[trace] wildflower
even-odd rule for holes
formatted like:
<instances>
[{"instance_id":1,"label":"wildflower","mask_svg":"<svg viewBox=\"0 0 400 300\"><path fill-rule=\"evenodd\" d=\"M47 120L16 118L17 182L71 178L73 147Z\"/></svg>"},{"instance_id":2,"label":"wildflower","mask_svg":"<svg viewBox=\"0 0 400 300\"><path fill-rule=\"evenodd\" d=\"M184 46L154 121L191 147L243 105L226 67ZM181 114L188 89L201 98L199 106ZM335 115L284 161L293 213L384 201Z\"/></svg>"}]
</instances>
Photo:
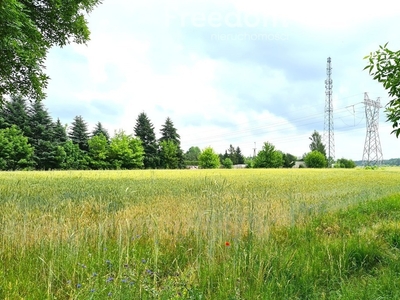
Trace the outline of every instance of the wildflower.
<instances>
[{"instance_id":1,"label":"wildflower","mask_svg":"<svg viewBox=\"0 0 400 300\"><path fill-rule=\"evenodd\" d=\"M77 288L81 288L82 285L78 283L76 286Z\"/></svg>"},{"instance_id":2,"label":"wildflower","mask_svg":"<svg viewBox=\"0 0 400 300\"><path fill-rule=\"evenodd\" d=\"M147 262L145 261L147 260L143 259L140 261L144 264Z\"/></svg>"},{"instance_id":3,"label":"wildflower","mask_svg":"<svg viewBox=\"0 0 400 300\"><path fill-rule=\"evenodd\" d=\"M226 241L225 244L226 248L227 247L231 246L230 242Z\"/></svg>"},{"instance_id":4,"label":"wildflower","mask_svg":"<svg viewBox=\"0 0 400 300\"><path fill-rule=\"evenodd\" d=\"M98 274L96 272L91 275L94 277L96 277Z\"/></svg>"},{"instance_id":5,"label":"wildflower","mask_svg":"<svg viewBox=\"0 0 400 300\"><path fill-rule=\"evenodd\" d=\"M153 273L151 270L147 269L146 272L148 275L152 275Z\"/></svg>"},{"instance_id":6,"label":"wildflower","mask_svg":"<svg viewBox=\"0 0 400 300\"><path fill-rule=\"evenodd\" d=\"M111 282L115 279L113 277L109 277L107 280L107 282Z\"/></svg>"},{"instance_id":7,"label":"wildflower","mask_svg":"<svg viewBox=\"0 0 400 300\"><path fill-rule=\"evenodd\" d=\"M90 292L93 293L95 292L95 289L91 289Z\"/></svg>"},{"instance_id":8,"label":"wildflower","mask_svg":"<svg viewBox=\"0 0 400 300\"><path fill-rule=\"evenodd\" d=\"M109 292L108 295L110 298L112 296L112 292Z\"/></svg>"},{"instance_id":9,"label":"wildflower","mask_svg":"<svg viewBox=\"0 0 400 300\"><path fill-rule=\"evenodd\" d=\"M123 283L127 283L129 281L125 278L124 278L120 281Z\"/></svg>"}]
</instances>

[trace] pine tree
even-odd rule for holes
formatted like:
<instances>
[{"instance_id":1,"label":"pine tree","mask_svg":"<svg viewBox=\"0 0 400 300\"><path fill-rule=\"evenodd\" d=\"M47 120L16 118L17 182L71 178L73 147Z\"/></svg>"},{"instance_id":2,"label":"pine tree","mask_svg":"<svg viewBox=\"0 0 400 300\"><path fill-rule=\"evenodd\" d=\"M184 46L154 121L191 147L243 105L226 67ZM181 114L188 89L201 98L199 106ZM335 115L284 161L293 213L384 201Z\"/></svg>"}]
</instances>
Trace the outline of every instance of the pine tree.
<instances>
[{"instance_id":1,"label":"pine tree","mask_svg":"<svg viewBox=\"0 0 400 300\"><path fill-rule=\"evenodd\" d=\"M28 108L26 99L20 96L12 95L10 101L6 102L3 106L1 111L2 115L0 118L4 119L0 123L1 128L8 128L14 125L18 127L22 132L24 136L28 136L30 131L29 125Z\"/></svg>"},{"instance_id":2,"label":"pine tree","mask_svg":"<svg viewBox=\"0 0 400 300\"><path fill-rule=\"evenodd\" d=\"M177 132L176 128L174 127L173 123L169 117L167 117L167 118L164 125L162 127L160 131L162 136L161 137L159 140L159 142L166 141L172 141L178 145L180 145L180 136Z\"/></svg>"},{"instance_id":3,"label":"pine tree","mask_svg":"<svg viewBox=\"0 0 400 300\"><path fill-rule=\"evenodd\" d=\"M178 134L176 129L172 121L168 116L165 122L160 131L161 133L161 137L159 140L160 145L162 141L171 141L177 145L177 151L178 167L180 168L184 168L184 157L182 149L180 147L180 135Z\"/></svg>"},{"instance_id":4,"label":"pine tree","mask_svg":"<svg viewBox=\"0 0 400 300\"><path fill-rule=\"evenodd\" d=\"M108 132L107 129L105 129L101 123L102 122L98 122L95 126L94 130L92 131L91 136L92 137L102 134L106 139L108 143L110 141L110 137Z\"/></svg>"},{"instance_id":5,"label":"pine tree","mask_svg":"<svg viewBox=\"0 0 400 300\"><path fill-rule=\"evenodd\" d=\"M63 126L61 123L60 119L58 118L56 122L56 123L53 124L53 141L58 144L64 144L68 139L66 128L67 125Z\"/></svg>"},{"instance_id":6,"label":"pine tree","mask_svg":"<svg viewBox=\"0 0 400 300\"><path fill-rule=\"evenodd\" d=\"M74 144L77 144L82 151L88 151L88 144L89 136L88 132L87 123L83 120L82 116L76 116L73 122L72 122L70 131L68 135L71 140Z\"/></svg>"},{"instance_id":7,"label":"pine tree","mask_svg":"<svg viewBox=\"0 0 400 300\"><path fill-rule=\"evenodd\" d=\"M44 106L43 101L35 101L29 109L29 122L30 132L28 136L29 142L34 148L34 160L36 164L36 168L41 170L54 169L60 168L60 164L65 158L65 151L59 144L54 141L54 124L47 110Z\"/></svg>"},{"instance_id":8,"label":"pine tree","mask_svg":"<svg viewBox=\"0 0 400 300\"><path fill-rule=\"evenodd\" d=\"M241 150L239 146L236 148L236 152L237 164L244 164L245 160L245 159L242 153L241 154Z\"/></svg>"},{"instance_id":9,"label":"pine tree","mask_svg":"<svg viewBox=\"0 0 400 300\"><path fill-rule=\"evenodd\" d=\"M141 112L136 120L136 124L134 128L135 136L139 138L142 142L145 154L144 159L144 168L156 168L159 166L158 147L153 125L150 120L144 112Z\"/></svg>"}]
</instances>

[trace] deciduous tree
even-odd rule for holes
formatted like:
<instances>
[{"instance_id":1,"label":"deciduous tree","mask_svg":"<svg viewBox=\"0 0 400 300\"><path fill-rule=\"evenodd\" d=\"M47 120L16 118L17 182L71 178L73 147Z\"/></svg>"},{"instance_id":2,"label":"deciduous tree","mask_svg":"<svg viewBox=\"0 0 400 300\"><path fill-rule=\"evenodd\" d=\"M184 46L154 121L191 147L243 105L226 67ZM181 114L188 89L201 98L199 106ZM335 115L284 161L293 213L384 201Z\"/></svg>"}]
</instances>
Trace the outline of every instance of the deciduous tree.
<instances>
[{"instance_id":1,"label":"deciduous tree","mask_svg":"<svg viewBox=\"0 0 400 300\"><path fill-rule=\"evenodd\" d=\"M387 115L387 121L391 122L393 130L391 133L396 135L397 139L400 134L400 51L393 51L387 48L387 43L383 46L379 46L378 50L367 55L364 59L368 60L368 64L363 68L368 70L370 75L372 75L374 80L376 80L383 85L383 86L388 92L389 96L394 98L387 103L385 111Z\"/></svg>"},{"instance_id":2,"label":"deciduous tree","mask_svg":"<svg viewBox=\"0 0 400 300\"><path fill-rule=\"evenodd\" d=\"M310 150L313 151L315 150L318 151L323 154L326 159L326 149L324 144L323 144L321 135L315 129L310 138L311 142L309 146Z\"/></svg>"},{"instance_id":3,"label":"deciduous tree","mask_svg":"<svg viewBox=\"0 0 400 300\"><path fill-rule=\"evenodd\" d=\"M208 147L204 149L199 156L199 165L201 168L208 169L219 168L220 166L220 160L219 155L210 147Z\"/></svg>"},{"instance_id":4,"label":"deciduous tree","mask_svg":"<svg viewBox=\"0 0 400 300\"><path fill-rule=\"evenodd\" d=\"M304 156L304 161L307 167L312 168L323 168L327 166L327 160L325 156L319 151L317 150L313 150L315 151L310 152Z\"/></svg>"},{"instance_id":5,"label":"deciduous tree","mask_svg":"<svg viewBox=\"0 0 400 300\"><path fill-rule=\"evenodd\" d=\"M141 168L143 167L144 151L142 144L139 138L135 138L131 136L126 134L123 130L119 130L121 131L116 132L114 136L110 141L109 152L110 161L113 167L117 169L128 169Z\"/></svg>"},{"instance_id":6,"label":"deciduous tree","mask_svg":"<svg viewBox=\"0 0 400 300\"><path fill-rule=\"evenodd\" d=\"M169 140L165 140L160 142L160 157L161 167L167 169L177 169L179 166L178 150L178 146L173 141Z\"/></svg>"},{"instance_id":7,"label":"deciduous tree","mask_svg":"<svg viewBox=\"0 0 400 300\"><path fill-rule=\"evenodd\" d=\"M282 167L283 163L283 157L281 152L276 150L274 145L268 142L265 142L261 151L260 150L255 158L254 164L254 168L277 168Z\"/></svg>"},{"instance_id":8,"label":"deciduous tree","mask_svg":"<svg viewBox=\"0 0 400 300\"><path fill-rule=\"evenodd\" d=\"M4 129L0 129L0 170L12 170L23 169L32 167L34 163L33 158L33 147L29 145L27 137L23 136L22 132L17 126L13 125L11 127Z\"/></svg>"},{"instance_id":9,"label":"deciduous tree","mask_svg":"<svg viewBox=\"0 0 400 300\"><path fill-rule=\"evenodd\" d=\"M0 0L0 103L4 101L4 95L20 94L33 100L42 100L45 95L44 90L47 85L49 77L44 73L45 61L48 50L53 46L63 46L72 42L80 44L87 42L90 34L85 16L101 3L101 0L72 0L66 1L38 0Z\"/></svg>"}]
</instances>

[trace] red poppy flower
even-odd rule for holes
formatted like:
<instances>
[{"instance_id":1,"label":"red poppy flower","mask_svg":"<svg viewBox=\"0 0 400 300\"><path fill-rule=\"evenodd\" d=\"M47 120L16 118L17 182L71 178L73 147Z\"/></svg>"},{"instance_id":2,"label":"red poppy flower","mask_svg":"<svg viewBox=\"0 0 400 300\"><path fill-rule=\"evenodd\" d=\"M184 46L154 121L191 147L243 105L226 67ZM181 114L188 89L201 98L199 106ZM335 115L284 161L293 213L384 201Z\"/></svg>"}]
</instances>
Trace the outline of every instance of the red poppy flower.
<instances>
[{"instance_id":1,"label":"red poppy flower","mask_svg":"<svg viewBox=\"0 0 400 300\"><path fill-rule=\"evenodd\" d=\"M229 247L231 245L230 242L226 241L225 244L225 246Z\"/></svg>"}]
</instances>

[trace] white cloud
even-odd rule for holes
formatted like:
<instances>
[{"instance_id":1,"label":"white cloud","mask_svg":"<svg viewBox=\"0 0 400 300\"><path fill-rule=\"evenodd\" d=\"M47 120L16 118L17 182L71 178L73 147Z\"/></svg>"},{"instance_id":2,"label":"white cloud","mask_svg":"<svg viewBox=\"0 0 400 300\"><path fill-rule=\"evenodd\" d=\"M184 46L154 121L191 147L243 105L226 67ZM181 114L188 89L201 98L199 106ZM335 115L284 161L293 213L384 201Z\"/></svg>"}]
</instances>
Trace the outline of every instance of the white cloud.
<instances>
[{"instance_id":1,"label":"white cloud","mask_svg":"<svg viewBox=\"0 0 400 300\"><path fill-rule=\"evenodd\" d=\"M382 96L382 103L388 100L382 87L365 72L362 57L389 39L395 48L398 31L391 18L398 15L394 9L377 9L376 5L356 4L341 0L330 3L315 1L296 2L288 1L268 3L251 0L245 2L237 0L216 2L208 1L166 1L133 2L125 0L104 1L88 19L92 34L87 46L75 45L50 51L47 63L50 80L47 104L55 118L61 117L63 122L71 122L75 115L82 115L92 127L99 120L111 132L120 128L132 133L138 113L145 111L155 126L157 135L166 117L170 117L178 129L184 150L196 145L202 148L211 145L220 153L232 145L241 147L245 155L251 155L255 145L260 150L264 141L272 142L280 150L298 155L308 151L309 137L314 129L323 131L325 93L324 85L326 57L332 56L333 97L335 111L336 155L361 160L365 134L360 113L356 116L359 127L351 126L356 118L345 107L363 101L363 93L369 91L371 98ZM245 34L254 35L267 32L287 34L288 40L212 39L212 34ZM383 152L386 158L398 156L399 141L389 134L390 126L380 126ZM358 111L362 113L363 107L359 105Z\"/></svg>"}]
</instances>

